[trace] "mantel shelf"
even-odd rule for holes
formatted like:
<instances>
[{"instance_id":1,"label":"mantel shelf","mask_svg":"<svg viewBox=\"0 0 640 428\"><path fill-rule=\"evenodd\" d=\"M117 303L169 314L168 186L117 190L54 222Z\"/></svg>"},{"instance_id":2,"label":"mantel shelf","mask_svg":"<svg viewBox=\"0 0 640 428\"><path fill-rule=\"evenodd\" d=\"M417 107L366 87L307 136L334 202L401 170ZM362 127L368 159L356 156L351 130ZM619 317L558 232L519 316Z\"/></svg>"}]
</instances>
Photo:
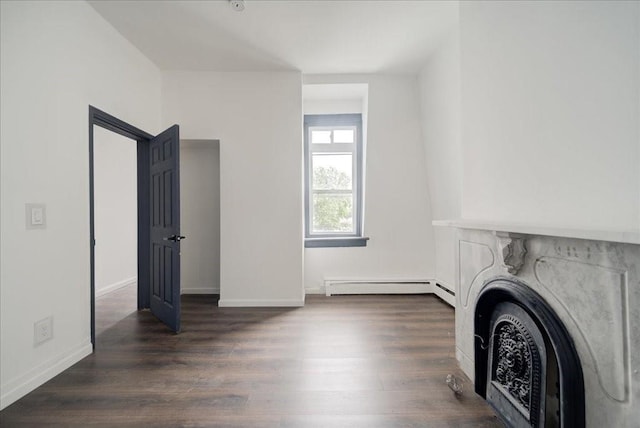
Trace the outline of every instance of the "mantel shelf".
<instances>
[{"instance_id":1,"label":"mantel shelf","mask_svg":"<svg viewBox=\"0 0 640 428\"><path fill-rule=\"evenodd\" d=\"M491 231L516 233L532 235L551 236L570 238L602 241L632 244L636 244L640 245L640 230L612 230L578 229L525 224L492 222L479 220L454 219L452 220L436 220L432 222L433 226L442 227L450 227L462 229L484 230Z\"/></svg>"}]
</instances>

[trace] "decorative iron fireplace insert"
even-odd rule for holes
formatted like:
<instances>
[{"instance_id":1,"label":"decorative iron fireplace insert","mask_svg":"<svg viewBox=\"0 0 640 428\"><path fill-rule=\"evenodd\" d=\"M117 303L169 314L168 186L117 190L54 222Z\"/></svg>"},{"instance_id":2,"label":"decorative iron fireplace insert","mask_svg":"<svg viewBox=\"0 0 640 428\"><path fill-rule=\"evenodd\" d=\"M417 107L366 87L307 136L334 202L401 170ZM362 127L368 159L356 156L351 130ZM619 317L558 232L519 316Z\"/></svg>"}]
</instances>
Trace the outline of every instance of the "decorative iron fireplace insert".
<instances>
[{"instance_id":1,"label":"decorative iron fireplace insert","mask_svg":"<svg viewBox=\"0 0 640 428\"><path fill-rule=\"evenodd\" d=\"M490 403L504 422L510 427L575 427L580 428L585 426L585 398L583 374L580 361L572 340L563 324L548 304L534 291L525 284L510 278L496 278L487 282L477 296L475 314L475 391Z\"/></svg>"}]
</instances>

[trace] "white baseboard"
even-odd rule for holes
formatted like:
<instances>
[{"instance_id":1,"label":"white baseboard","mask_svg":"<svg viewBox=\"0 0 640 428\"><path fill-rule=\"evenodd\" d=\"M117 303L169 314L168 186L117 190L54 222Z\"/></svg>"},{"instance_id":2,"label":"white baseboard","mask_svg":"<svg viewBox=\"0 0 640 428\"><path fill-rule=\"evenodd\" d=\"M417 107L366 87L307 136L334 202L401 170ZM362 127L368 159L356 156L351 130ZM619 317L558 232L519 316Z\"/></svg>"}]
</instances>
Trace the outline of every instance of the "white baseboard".
<instances>
[{"instance_id":1,"label":"white baseboard","mask_svg":"<svg viewBox=\"0 0 640 428\"><path fill-rule=\"evenodd\" d=\"M15 379L11 380L0 387L0 411L35 389L89 355L94 351L91 342L87 342L77 346L70 350L54 357L34 368L25 374Z\"/></svg>"},{"instance_id":2,"label":"white baseboard","mask_svg":"<svg viewBox=\"0 0 640 428\"><path fill-rule=\"evenodd\" d=\"M213 294L220 294L220 288L218 287L206 288L192 288L194 287L188 288L182 287L181 290L181 294L184 295L190 295Z\"/></svg>"},{"instance_id":3,"label":"white baseboard","mask_svg":"<svg viewBox=\"0 0 640 428\"><path fill-rule=\"evenodd\" d=\"M128 278L109 285L96 290L95 297L100 297L112 292L123 287L136 283L137 283L137 276L133 276L135 277Z\"/></svg>"},{"instance_id":4,"label":"white baseboard","mask_svg":"<svg viewBox=\"0 0 640 428\"><path fill-rule=\"evenodd\" d=\"M304 299L230 299L220 299L218 303L218 307L300 307L304 306Z\"/></svg>"}]
</instances>

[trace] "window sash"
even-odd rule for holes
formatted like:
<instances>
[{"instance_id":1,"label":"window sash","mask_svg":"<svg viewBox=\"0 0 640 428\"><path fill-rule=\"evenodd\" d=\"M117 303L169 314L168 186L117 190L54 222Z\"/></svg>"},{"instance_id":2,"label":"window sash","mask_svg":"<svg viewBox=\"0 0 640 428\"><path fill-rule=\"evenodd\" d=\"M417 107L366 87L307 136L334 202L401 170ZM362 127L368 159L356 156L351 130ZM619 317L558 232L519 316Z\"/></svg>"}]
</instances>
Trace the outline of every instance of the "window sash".
<instances>
[{"instance_id":1,"label":"window sash","mask_svg":"<svg viewBox=\"0 0 640 428\"><path fill-rule=\"evenodd\" d=\"M351 145L355 146L358 139L358 126L343 126L338 125L334 126L309 126L308 130L309 146L326 146L331 145L340 146ZM352 131L354 136L353 142L335 142L335 131ZM313 134L314 130L315 132L330 131L330 143L315 143L313 140Z\"/></svg>"},{"instance_id":2,"label":"window sash","mask_svg":"<svg viewBox=\"0 0 640 428\"><path fill-rule=\"evenodd\" d=\"M355 155L352 151L344 152L338 152L343 154L347 153L352 155L351 164L351 189L327 188L329 189L316 189L314 186L314 165L313 161L315 152L311 151L309 154L309 166L310 184L307 190L310 194L308 228L308 234L311 236L355 236L358 230L358 212L357 201L355 196L358 184L357 179L357 160ZM320 231L315 229L316 217L315 205L316 195L341 195L350 196L351 202L351 215L350 217L351 229L343 231L342 230Z\"/></svg>"}]
</instances>

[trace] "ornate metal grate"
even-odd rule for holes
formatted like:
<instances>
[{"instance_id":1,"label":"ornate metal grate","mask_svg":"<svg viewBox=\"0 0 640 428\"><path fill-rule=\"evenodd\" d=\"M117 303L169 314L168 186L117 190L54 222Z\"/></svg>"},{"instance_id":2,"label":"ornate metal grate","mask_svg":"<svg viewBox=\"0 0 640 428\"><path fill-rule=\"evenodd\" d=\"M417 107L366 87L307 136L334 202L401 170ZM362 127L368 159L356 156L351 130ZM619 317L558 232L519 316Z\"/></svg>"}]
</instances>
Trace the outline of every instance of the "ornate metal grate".
<instances>
[{"instance_id":1,"label":"ornate metal grate","mask_svg":"<svg viewBox=\"0 0 640 428\"><path fill-rule=\"evenodd\" d=\"M546 352L544 340L533 320L517 305L510 303L502 303L497 305L492 318L492 334L490 342L489 366L488 400L512 426L543 426L544 414L539 411L544 408L544 389L545 369L544 364Z\"/></svg>"},{"instance_id":2,"label":"ornate metal grate","mask_svg":"<svg viewBox=\"0 0 640 428\"><path fill-rule=\"evenodd\" d=\"M513 398L529 412L531 408L531 398L533 363L532 348L535 344L528 331L520 329L516 319L509 322L502 321L496 328L497 338L494 344L496 349L494 355L496 355L492 376L492 381L498 382Z\"/></svg>"}]
</instances>

